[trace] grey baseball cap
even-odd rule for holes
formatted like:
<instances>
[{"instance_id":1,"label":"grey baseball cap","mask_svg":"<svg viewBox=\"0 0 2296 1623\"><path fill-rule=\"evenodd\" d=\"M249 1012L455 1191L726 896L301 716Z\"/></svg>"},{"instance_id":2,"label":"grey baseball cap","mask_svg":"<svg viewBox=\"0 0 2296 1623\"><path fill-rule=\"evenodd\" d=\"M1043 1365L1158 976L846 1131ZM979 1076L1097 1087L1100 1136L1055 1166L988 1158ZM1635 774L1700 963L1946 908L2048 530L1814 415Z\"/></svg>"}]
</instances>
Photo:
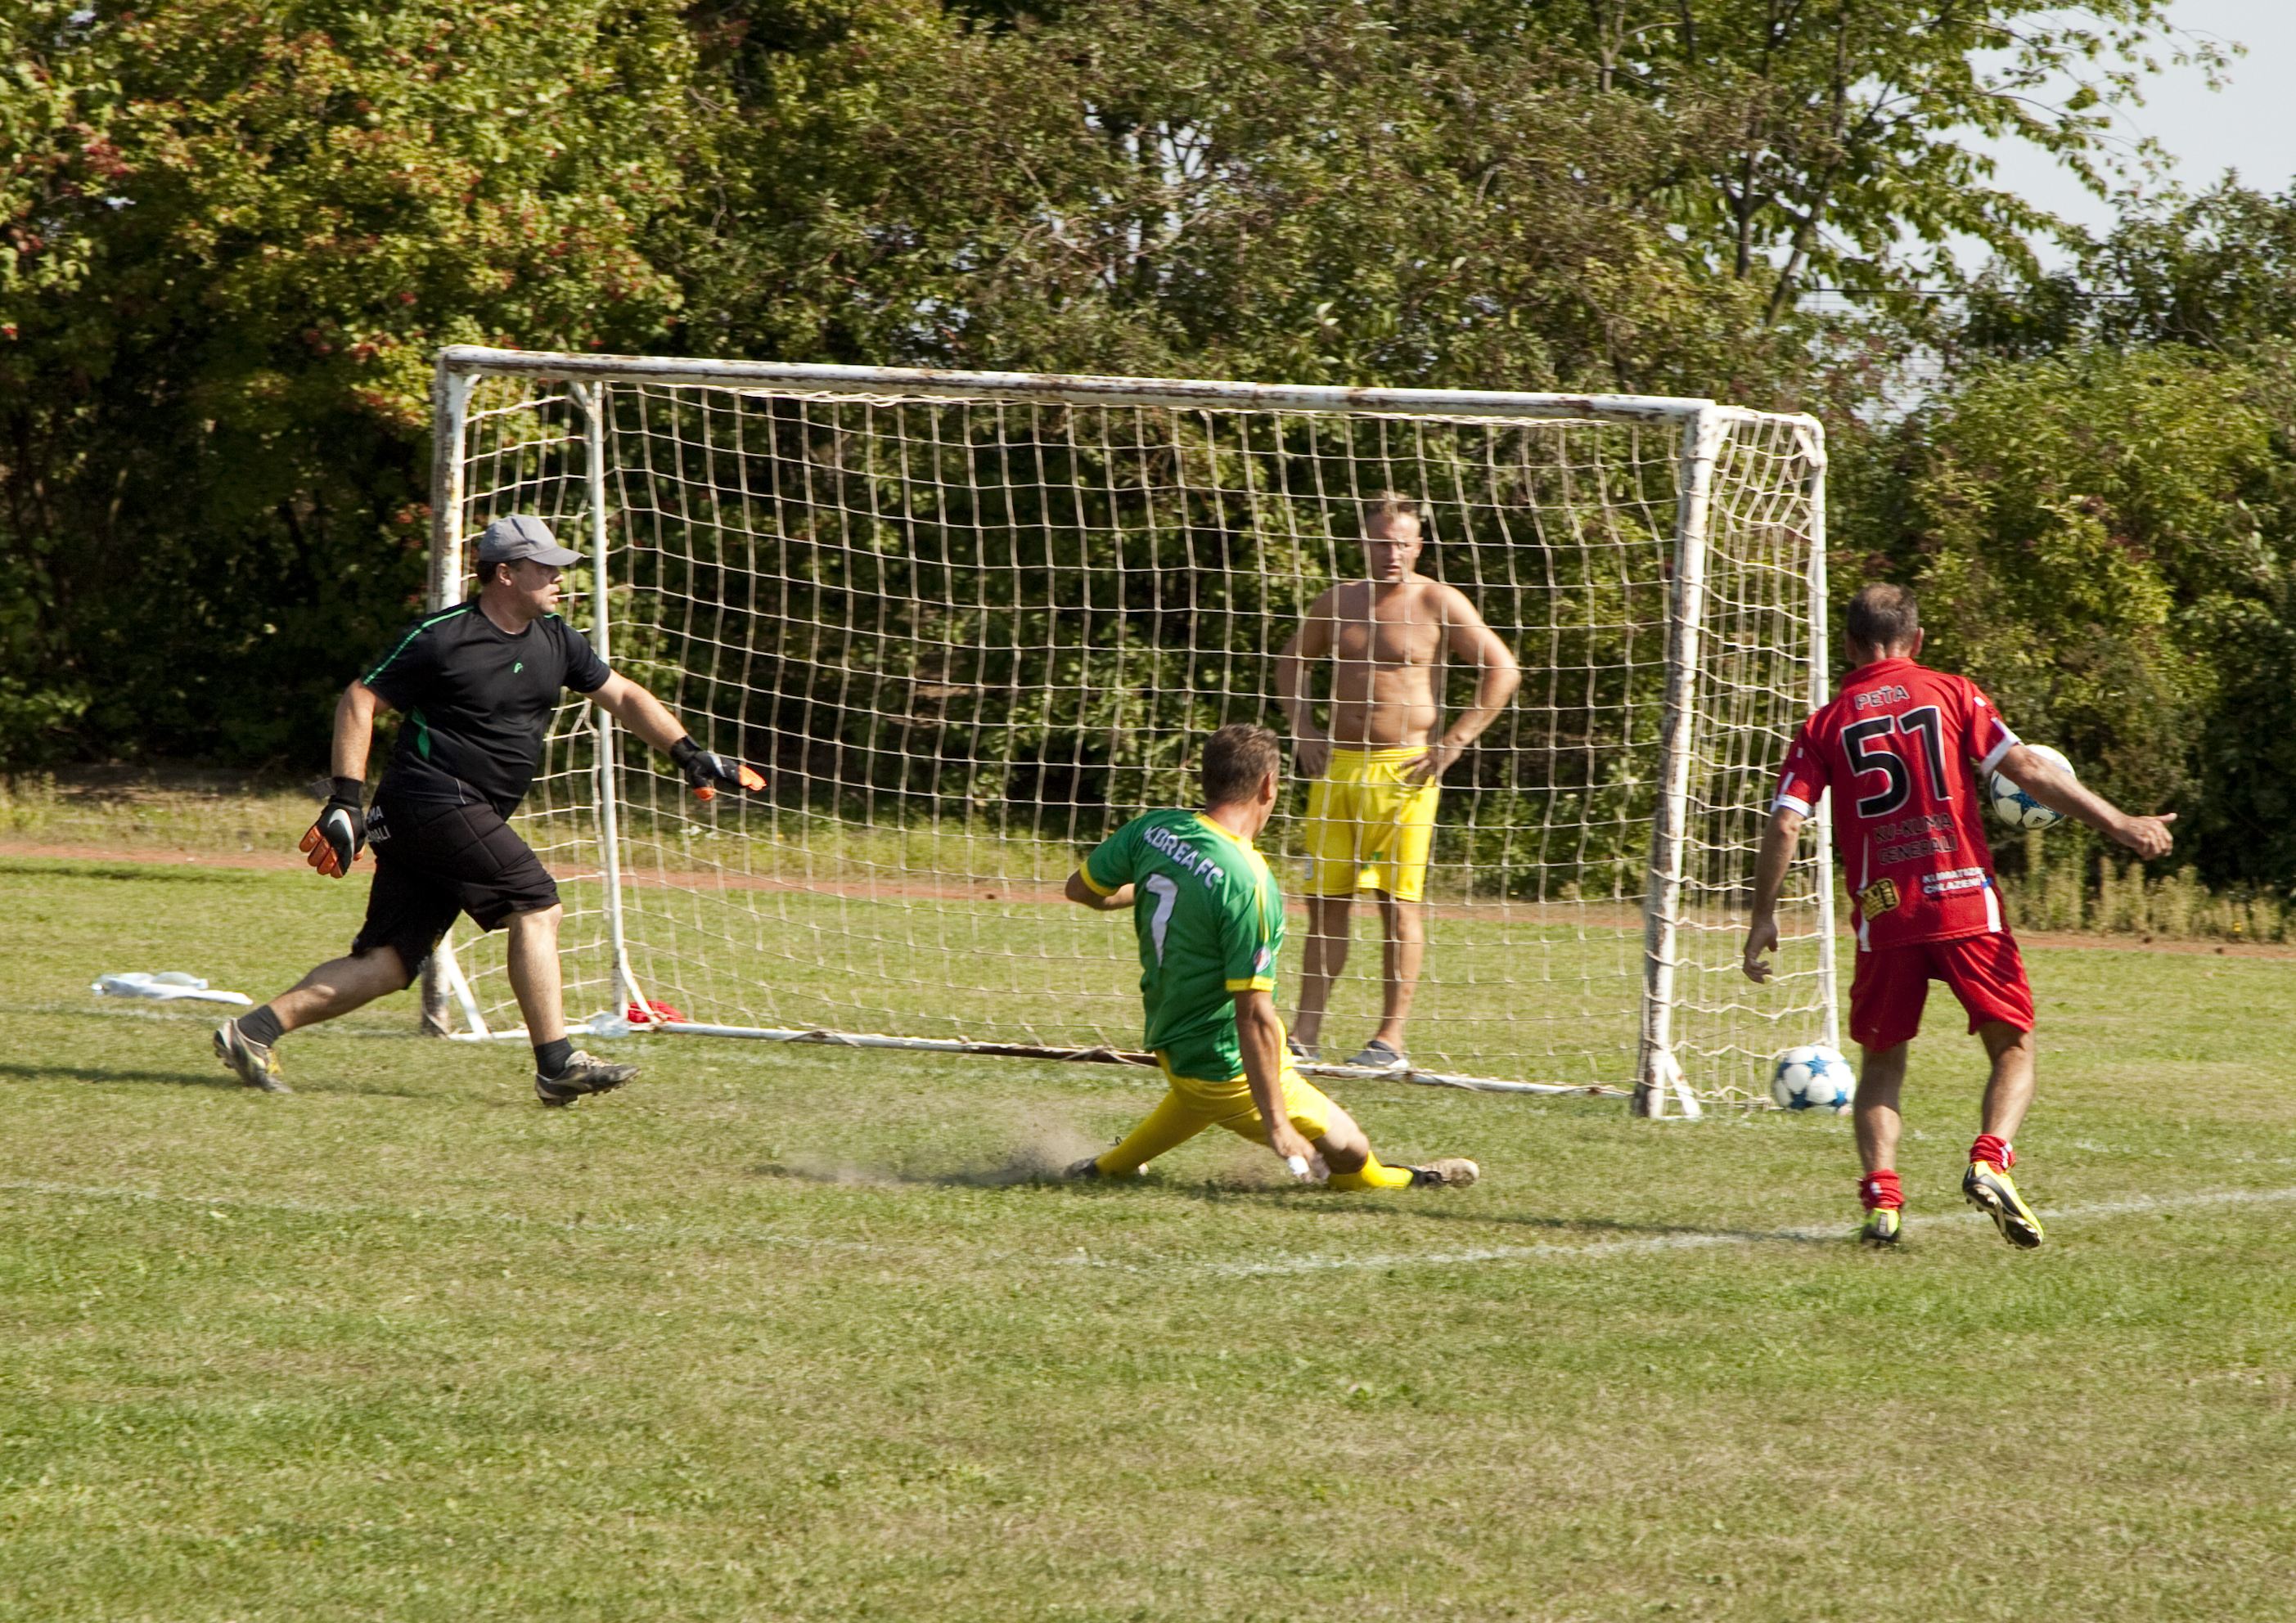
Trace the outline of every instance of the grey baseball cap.
<instances>
[{"instance_id":1,"label":"grey baseball cap","mask_svg":"<svg viewBox=\"0 0 2296 1623\"><path fill-rule=\"evenodd\" d=\"M529 561L562 569L580 561L582 554L559 545L548 525L537 516L516 514L496 519L488 524L480 537L476 560L482 565L505 561Z\"/></svg>"}]
</instances>

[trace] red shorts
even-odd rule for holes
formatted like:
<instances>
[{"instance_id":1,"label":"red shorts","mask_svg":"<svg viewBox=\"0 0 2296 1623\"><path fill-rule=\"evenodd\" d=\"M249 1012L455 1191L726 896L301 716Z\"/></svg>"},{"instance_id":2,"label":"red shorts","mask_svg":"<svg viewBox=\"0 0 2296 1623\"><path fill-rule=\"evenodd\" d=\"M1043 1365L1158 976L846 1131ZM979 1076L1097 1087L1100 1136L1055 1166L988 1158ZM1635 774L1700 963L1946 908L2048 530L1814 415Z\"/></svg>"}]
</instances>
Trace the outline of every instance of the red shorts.
<instances>
[{"instance_id":1,"label":"red shorts","mask_svg":"<svg viewBox=\"0 0 2296 1623\"><path fill-rule=\"evenodd\" d=\"M1968 1013L1971 1033L1987 1021L1998 1021L2027 1032L2033 1029L2033 1001L2021 957L2013 936L2006 931L1858 952L1850 995L1850 1033L1855 1041L1866 1049L1892 1047L1918 1035L1931 980L1944 981Z\"/></svg>"}]
</instances>

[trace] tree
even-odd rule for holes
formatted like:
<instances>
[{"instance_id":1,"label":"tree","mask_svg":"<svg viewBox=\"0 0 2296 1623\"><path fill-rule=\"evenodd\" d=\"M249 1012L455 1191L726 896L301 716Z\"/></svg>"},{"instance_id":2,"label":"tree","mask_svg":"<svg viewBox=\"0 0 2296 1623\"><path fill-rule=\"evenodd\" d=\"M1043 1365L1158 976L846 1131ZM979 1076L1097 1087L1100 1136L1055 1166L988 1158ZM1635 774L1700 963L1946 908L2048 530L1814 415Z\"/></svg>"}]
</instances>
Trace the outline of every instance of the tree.
<instances>
[{"instance_id":1,"label":"tree","mask_svg":"<svg viewBox=\"0 0 2296 1623\"><path fill-rule=\"evenodd\" d=\"M2108 142L2113 104L2136 98L2157 49L2214 72L2226 59L2219 47L2180 36L2169 26L2170 0L2092 0L2073 6L2020 0L1553 0L1535 10L1570 31L1594 83L1661 108L1675 125L1707 135L1685 149L1710 155L1680 184L1676 216L1721 270L1761 285L1769 319L1782 319L1813 281L1893 296L1902 315L1918 312L1917 287L1960 283L1956 239L1973 238L2019 267L2032 267L2030 238L2062 224L1993 181L1994 164L1970 138L2014 136L2044 150L2102 195L2115 174Z\"/></svg>"},{"instance_id":2,"label":"tree","mask_svg":"<svg viewBox=\"0 0 2296 1623\"><path fill-rule=\"evenodd\" d=\"M730 352L1116 372L1193 372L1301 381L1771 392L1807 358L1792 332L1761 338L1756 291L1717 281L1673 230L1669 191L1691 160L1666 110L1583 83L1562 41L1516 5L1439 0L1398 12L1349 1L1085 0L1043 15L976 21L931 7L856 4L802 39L782 27L773 50L744 34L730 77L747 110L712 266L693 285L694 318Z\"/></svg>"},{"instance_id":3,"label":"tree","mask_svg":"<svg viewBox=\"0 0 2296 1623\"><path fill-rule=\"evenodd\" d=\"M2296 756L2284 739L2296 710L2286 694L2296 679L2296 642L2284 627L2296 579L2296 488L2287 454L2289 372L2166 345L2122 350L2096 344L2042 357L1977 366L1898 432L1899 520L1886 568L1919 584L1936 660L1980 680L2025 735L2062 746L2099 788L2134 807L2180 810L2182 840L2209 878L2285 883L2296 878L2296 841L2277 813Z\"/></svg>"},{"instance_id":4,"label":"tree","mask_svg":"<svg viewBox=\"0 0 2296 1623\"><path fill-rule=\"evenodd\" d=\"M676 315L679 289L648 260L648 236L684 203L683 165L702 142L682 96L694 53L668 0L431 0L377 10L321 0L256 7L233 0L162 0L131 11L38 3L0 20L14 68L0 114L20 141L0 196L10 251L0 266L0 606L11 630L0 678L0 753L28 754L29 729L76 717L75 749L150 748L247 759L315 749L347 650L374 644L412 607L427 529L423 438L432 350L459 339L580 348L660 342Z\"/></svg>"}]
</instances>

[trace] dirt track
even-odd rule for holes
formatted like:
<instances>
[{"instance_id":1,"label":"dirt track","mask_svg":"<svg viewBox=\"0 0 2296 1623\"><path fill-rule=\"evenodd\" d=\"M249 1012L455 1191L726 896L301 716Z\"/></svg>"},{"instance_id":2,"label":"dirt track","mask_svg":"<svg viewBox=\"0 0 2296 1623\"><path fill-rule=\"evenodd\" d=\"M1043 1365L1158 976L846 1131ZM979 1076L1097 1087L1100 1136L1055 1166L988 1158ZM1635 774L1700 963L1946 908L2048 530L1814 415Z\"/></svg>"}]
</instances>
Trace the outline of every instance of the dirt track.
<instances>
[{"instance_id":1,"label":"dirt track","mask_svg":"<svg viewBox=\"0 0 2296 1623\"><path fill-rule=\"evenodd\" d=\"M127 849L0 840L0 858L28 857L128 865L191 865L226 869L272 871L304 867L304 858L291 851L164 851L147 848ZM727 888L826 892L857 898L1056 903L1062 899L1055 890L1002 883L977 888L881 883L850 884L836 889L796 880L754 876L722 876ZM2025 932L2018 939L2028 947L2177 953L2271 959L2296 959L2296 944L2243 943L2051 932ZM1505 909L1514 918L1536 922L1542 913L1553 913L1556 921L1586 916L1566 909L1516 905ZM696 873L664 876L632 875L636 884L662 883L671 879L712 881L720 876ZM1628 927L1639 921L1623 917L1612 922ZM1491 917L1491 908L1480 908L1481 916ZM1438 904L1438 914L1454 911Z\"/></svg>"}]
</instances>

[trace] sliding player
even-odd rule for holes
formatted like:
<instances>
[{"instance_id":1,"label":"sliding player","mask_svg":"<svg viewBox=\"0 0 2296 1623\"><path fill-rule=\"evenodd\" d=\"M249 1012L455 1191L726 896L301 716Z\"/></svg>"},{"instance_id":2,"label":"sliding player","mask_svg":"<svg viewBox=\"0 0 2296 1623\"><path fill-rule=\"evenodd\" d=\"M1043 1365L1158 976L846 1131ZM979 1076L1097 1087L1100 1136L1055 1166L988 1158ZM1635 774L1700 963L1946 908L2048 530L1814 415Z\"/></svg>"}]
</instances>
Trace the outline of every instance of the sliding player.
<instances>
[{"instance_id":1,"label":"sliding player","mask_svg":"<svg viewBox=\"0 0 2296 1623\"><path fill-rule=\"evenodd\" d=\"M1895 1166L1901 1086L1931 979L1956 993L1992 1065L1962 1193L2015 1247L2038 1247L2044 1230L2011 1181L2012 1142L2034 1094L2033 1003L2021 955L2002 916L1978 785L1996 769L2040 801L2152 860L2171 851L2170 817L2128 816L2023 746L1974 683L1916 664L1923 641L1913 593L1880 582L1861 588L1848 607L1849 671L1835 699L1805 721L1789 751L1759 858L1743 971L1758 983L1768 980L1779 939L1774 912L1801 825L1823 794L1833 791L1836 851L1852 895L1857 957L1850 996L1851 1034L1865 1050L1854 1107L1867 1244L1895 1243L1903 1201Z\"/></svg>"},{"instance_id":2,"label":"sliding player","mask_svg":"<svg viewBox=\"0 0 2296 1623\"><path fill-rule=\"evenodd\" d=\"M1385 1166L1376 1158L1358 1125L1291 1067L1272 995L1284 927L1283 899L1272 873L1252 843L1275 806L1282 756L1274 733L1238 723L1212 734L1202 751L1203 811L1153 810L1134 819L1093 850L1067 884L1067 899L1100 912L1131 908L1138 942L1148 1046L1156 1052L1168 1090L1149 1116L1113 1149L1068 1168L1070 1177L1137 1176L1146 1163L1213 1126L1268 1146L1300 1176L1328 1175L1332 1187L1346 1190L1470 1185L1479 1176L1474 1161L1452 1158L1418 1168Z\"/></svg>"},{"instance_id":3,"label":"sliding player","mask_svg":"<svg viewBox=\"0 0 2296 1623\"><path fill-rule=\"evenodd\" d=\"M349 684L336 709L331 798L300 847L324 877L346 876L363 846L373 844L377 864L364 923L347 956L320 965L287 992L217 1029L216 1053L250 1087L287 1093L274 1049L283 1033L338 1017L407 985L460 912L486 930L509 928L508 975L536 1054L536 1095L545 1106L562 1106L632 1080L636 1066L603 1062L573 1048L565 1033L556 940L562 913L554 880L507 824L530 784L562 687L584 694L651 744L668 751L696 791L720 783L762 790L766 781L751 768L698 748L650 692L605 666L581 635L555 615L562 570L581 555L559 545L541 519L519 514L489 523L478 545L480 592L460 605L419 620L363 678ZM407 715L373 808L361 814L372 730L379 706Z\"/></svg>"},{"instance_id":4,"label":"sliding player","mask_svg":"<svg viewBox=\"0 0 2296 1623\"><path fill-rule=\"evenodd\" d=\"M1405 1032L1423 966L1425 933L1422 900L1442 775L1507 706L1521 679L1516 660L1462 591L1414 571L1424 541L1417 502L1389 491L1366 504L1363 517L1365 579L1335 586L1317 597L1276 660L1277 690L1296 743L1297 769L1312 779L1305 828L1309 919L1293 1053L1315 1057L1331 989L1349 958L1351 907L1359 889L1376 894L1385 937L1382 1023L1349 1064L1397 1070L1406 1067ZM1476 698L1447 728L1442 725L1442 673L1447 657L1478 669ZM1317 725L1306 661L1331 662L1330 726Z\"/></svg>"}]
</instances>

